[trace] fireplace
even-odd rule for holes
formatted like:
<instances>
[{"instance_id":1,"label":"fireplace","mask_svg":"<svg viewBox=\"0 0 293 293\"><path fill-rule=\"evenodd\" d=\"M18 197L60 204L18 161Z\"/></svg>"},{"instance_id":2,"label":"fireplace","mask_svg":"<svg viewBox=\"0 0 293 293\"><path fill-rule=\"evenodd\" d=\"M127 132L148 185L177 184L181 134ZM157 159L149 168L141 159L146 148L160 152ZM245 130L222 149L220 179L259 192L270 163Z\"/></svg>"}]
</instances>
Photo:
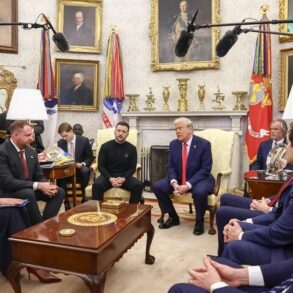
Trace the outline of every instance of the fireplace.
<instances>
[{"instance_id":1,"label":"fireplace","mask_svg":"<svg viewBox=\"0 0 293 293\"><path fill-rule=\"evenodd\" d=\"M237 159L233 163L233 172L231 180L232 187L240 187L243 183L243 173L248 169L247 160L243 150L244 140L243 135L245 127L247 111L200 111L178 112L138 112L125 112L121 113L123 120L128 122L131 127L138 129L139 133L138 140L138 153L141 154L142 170L142 180L147 182L151 186L156 181L166 175L167 150L170 141L176 138L173 123L174 119L181 117L186 117L192 120L195 130L203 130L209 128L218 128L229 131L234 131L238 134L234 151L237 155ZM156 153L160 154L157 157Z\"/></svg>"}]
</instances>

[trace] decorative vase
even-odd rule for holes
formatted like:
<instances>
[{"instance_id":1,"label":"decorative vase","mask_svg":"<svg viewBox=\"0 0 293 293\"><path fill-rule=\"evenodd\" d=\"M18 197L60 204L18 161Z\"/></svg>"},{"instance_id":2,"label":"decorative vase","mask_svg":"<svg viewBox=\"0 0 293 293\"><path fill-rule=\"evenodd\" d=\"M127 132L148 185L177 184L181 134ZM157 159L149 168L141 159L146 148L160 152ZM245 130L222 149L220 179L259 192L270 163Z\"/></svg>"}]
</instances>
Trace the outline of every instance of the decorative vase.
<instances>
[{"instance_id":1,"label":"decorative vase","mask_svg":"<svg viewBox=\"0 0 293 293\"><path fill-rule=\"evenodd\" d=\"M205 110L204 100L205 96L205 84L201 85L198 84L199 89L198 90L198 98L200 102L198 110Z\"/></svg>"},{"instance_id":2,"label":"decorative vase","mask_svg":"<svg viewBox=\"0 0 293 293\"><path fill-rule=\"evenodd\" d=\"M181 78L176 80L178 80L178 87L180 95L180 97L178 101L178 111L180 111L185 112L183 111L188 111L187 91L187 81L190 79L186 78Z\"/></svg>"},{"instance_id":3,"label":"decorative vase","mask_svg":"<svg viewBox=\"0 0 293 293\"><path fill-rule=\"evenodd\" d=\"M164 102L162 111L170 111L170 109L168 103L169 97L170 95L169 86L164 86L163 93L163 98Z\"/></svg>"}]
</instances>

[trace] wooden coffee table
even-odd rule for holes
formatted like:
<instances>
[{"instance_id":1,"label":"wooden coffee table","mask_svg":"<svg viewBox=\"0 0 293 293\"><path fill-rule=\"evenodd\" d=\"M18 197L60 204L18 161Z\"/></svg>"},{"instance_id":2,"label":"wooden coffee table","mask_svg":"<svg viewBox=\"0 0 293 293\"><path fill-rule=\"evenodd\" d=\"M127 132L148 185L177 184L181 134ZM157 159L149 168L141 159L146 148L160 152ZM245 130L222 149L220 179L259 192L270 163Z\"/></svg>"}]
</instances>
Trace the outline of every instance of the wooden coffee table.
<instances>
[{"instance_id":1,"label":"wooden coffee table","mask_svg":"<svg viewBox=\"0 0 293 293\"><path fill-rule=\"evenodd\" d=\"M79 213L97 211L97 201L92 201L87 202L50 219L15 234L9 239L12 246L13 260L8 272L8 278L15 292L21 292L21 288L19 278L21 268L28 267L78 276L83 279L91 292L103 292L107 272L111 266L121 258L123 254L127 252L144 233L147 233L145 264L154 264L155 258L150 253L150 248L154 233L154 228L151 222L151 206L147 205L126 204L117 215L117 220L112 223L95 227L81 226L70 224L67 220L69 216ZM59 235L59 230L69 228L75 229L75 234L71 236L63 236Z\"/></svg>"}]
</instances>

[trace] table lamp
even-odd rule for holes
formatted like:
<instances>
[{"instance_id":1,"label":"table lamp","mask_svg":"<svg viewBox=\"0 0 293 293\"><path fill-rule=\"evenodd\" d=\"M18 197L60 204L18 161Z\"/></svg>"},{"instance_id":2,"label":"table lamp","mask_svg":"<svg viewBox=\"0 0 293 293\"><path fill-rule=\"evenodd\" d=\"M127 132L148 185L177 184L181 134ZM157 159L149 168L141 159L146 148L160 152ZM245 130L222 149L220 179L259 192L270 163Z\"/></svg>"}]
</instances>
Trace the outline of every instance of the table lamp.
<instances>
[{"instance_id":1,"label":"table lamp","mask_svg":"<svg viewBox=\"0 0 293 293\"><path fill-rule=\"evenodd\" d=\"M282 119L286 120L290 120L292 119L293 121L293 86L292 84L291 88L286 104L283 114Z\"/></svg>"},{"instance_id":2,"label":"table lamp","mask_svg":"<svg viewBox=\"0 0 293 293\"><path fill-rule=\"evenodd\" d=\"M6 119L9 120L47 120L48 118L42 95L40 90L34 89L20 88L16 88L13 93L7 114Z\"/></svg>"}]
</instances>

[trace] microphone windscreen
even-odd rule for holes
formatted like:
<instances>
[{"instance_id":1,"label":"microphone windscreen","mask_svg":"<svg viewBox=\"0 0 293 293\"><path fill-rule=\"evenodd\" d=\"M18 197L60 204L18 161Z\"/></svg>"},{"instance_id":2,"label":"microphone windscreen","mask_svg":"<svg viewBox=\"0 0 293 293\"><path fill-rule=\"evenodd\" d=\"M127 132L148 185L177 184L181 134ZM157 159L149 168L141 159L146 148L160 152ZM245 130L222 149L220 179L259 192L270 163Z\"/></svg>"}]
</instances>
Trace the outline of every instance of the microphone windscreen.
<instances>
[{"instance_id":1,"label":"microphone windscreen","mask_svg":"<svg viewBox=\"0 0 293 293\"><path fill-rule=\"evenodd\" d=\"M59 50L63 52L67 52L69 49L69 44L66 38L63 33L55 33L52 38L53 38L54 43L55 43Z\"/></svg>"},{"instance_id":2,"label":"microphone windscreen","mask_svg":"<svg viewBox=\"0 0 293 293\"><path fill-rule=\"evenodd\" d=\"M187 53L191 43L193 39L193 33L189 32L186 31L186 30L182 30L179 38L175 47L175 53L177 57L184 57Z\"/></svg>"},{"instance_id":3,"label":"microphone windscreen","mask_svg":"<svg viewBox=\"0 0 293 293\"><path fill-rule=\"evenodd\" d=\"M216 47L216 53L218 57L224 57L231 48L234 45L238 38L237 34L232 31L228 30L230 31L227 31L223 38L220 40Z\"/></svg>"}]
</instances>

